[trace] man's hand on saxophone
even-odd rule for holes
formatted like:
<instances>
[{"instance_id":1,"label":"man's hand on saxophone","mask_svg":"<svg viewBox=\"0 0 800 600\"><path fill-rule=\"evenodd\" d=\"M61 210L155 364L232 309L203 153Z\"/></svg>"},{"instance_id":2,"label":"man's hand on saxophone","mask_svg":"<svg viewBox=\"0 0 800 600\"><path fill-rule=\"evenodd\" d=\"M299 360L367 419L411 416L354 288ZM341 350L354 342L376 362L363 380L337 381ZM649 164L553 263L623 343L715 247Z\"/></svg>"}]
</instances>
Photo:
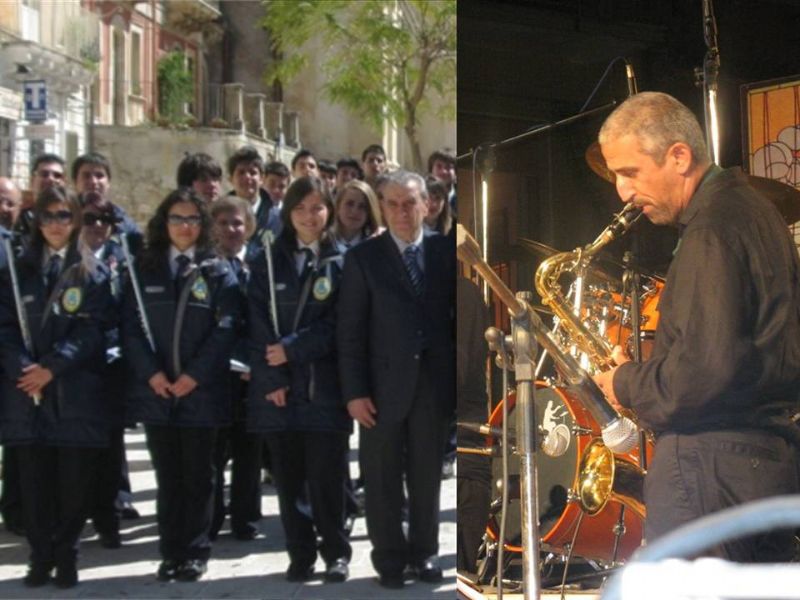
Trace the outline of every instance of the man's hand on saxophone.
<instances>
[{"instance_id":1,"label":"man's hand on saxophone","mask_svg":"<svg viewBox=\"0 0 800 600\"><path fill-rule=\"evenodd\" d=\"M615 395L613 387L613 378L618 366L630 360L621 346L614 346L612 353L612 359L617 366L607 371L599 373L593 376L593 380L598 386L606 397L610 404L618 411L622 409Z\"/></svg>"}]
</instances>

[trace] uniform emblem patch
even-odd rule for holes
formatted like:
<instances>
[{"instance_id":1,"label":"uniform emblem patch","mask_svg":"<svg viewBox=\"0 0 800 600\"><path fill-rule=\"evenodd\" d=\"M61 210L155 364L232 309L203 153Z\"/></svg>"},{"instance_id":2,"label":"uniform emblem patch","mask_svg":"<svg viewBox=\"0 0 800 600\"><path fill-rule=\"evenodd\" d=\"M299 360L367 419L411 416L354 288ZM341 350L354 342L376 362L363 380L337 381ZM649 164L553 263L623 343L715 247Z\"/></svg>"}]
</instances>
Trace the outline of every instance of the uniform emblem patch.
<instances>
[{"instance_id":1,"label":"uniform emblem patch","mask_svg":"<svg viewBox=\"0 0 800 600\"><path fill-rule=\"evenodd\" d=\"M314 282L313 289L313 294L315 299L321 301L325 299L330 295L332 288L331 282L329 278L325 276L321 276Z\"/></svg>"},{"instance_id":2,"label":"uniform emblem patch","mask_svg":"<svg viewBox=\"0 0 800 600\"><path fill-rule=\"evenodd\" d=\"M66 289L62 297L62 305L65 311L72 313L76 312L80 307L82 299L82 290L78 287L71 287Z\"/></svg>"},{"instance_id":3,"label":"uniform emblem patch","mask_svg":"<svg viewBox=\"0 0 800 600\"><path fill-rule=\"evenodd\" d=\"M193 284L191 288L191 292L194 298L199 301L205 301L208 296L208 288L207 284L202 276L199 276Z\"/></svg>"}]
</instances>

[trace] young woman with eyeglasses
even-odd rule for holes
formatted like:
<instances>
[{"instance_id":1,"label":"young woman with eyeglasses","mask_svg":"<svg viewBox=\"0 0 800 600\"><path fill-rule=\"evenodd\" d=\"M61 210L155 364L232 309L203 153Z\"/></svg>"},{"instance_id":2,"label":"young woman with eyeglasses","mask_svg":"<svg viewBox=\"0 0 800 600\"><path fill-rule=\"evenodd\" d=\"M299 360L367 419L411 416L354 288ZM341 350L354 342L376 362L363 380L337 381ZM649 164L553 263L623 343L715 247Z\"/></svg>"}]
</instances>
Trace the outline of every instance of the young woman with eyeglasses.
<instances>
[{"instance_id":1,"label":"young woman with eyeglasses","mask_svg":"<svg viewBox=\"0 0 800 600\"><path fill-rule=\"evenodd\" d=\"M284 199L281 214L283 229L271 249L274 278L271 278L264 252L251 263L252 274L248 288L251 378L248 402L248 425L250 430L262 433L268 446L290 561L286 576L289 581L305 581L312 576L318 552L325 562L325 582L341 582L347 579L351 548L344 527L344 475L343 464L352 422L341 399L335 350L335 317L341 271L341 256L326 231L333 219L333 206L326 189L317 177L301 177L291 184ZM310 519L296 507L306 484L313 515ZM271 305L270 287L274 290L275 306ZM318 550L317 535L323 540Z\"/></svg>"},{"instance_id":2,"label":"young woman with eyeglasses","mask_svg":"<svg viewBox=\"0 0 800 600\"><path fill-rule=\"evenodd\" d=\"M30 246L16 262L18 293L16 299L9 271L4 272L0 293L0 357L3 369L0 433L5 444L16 446L19 464L25 532L31 548L29 568L23 582L31 588L48 584L55 568L54 584L65 589L78 584L77 549L92 493L91 481L97 452L109 443L109 420L102 383L105 360L104 332L112 321L108 274L90 252L83 251L78 242L82 210L73 195L56 186L42 191L34 206L33 232ZM30 344L25 343L15 300L20 300Z\"/></svg>"},{"instance_id":3,"label":"young woman with eyeglasses","mask_svg":"<svg viewBox=\"0 0 800 600\"><path fill-rule=\"evenodd\" d=\"M182 188L169 194L162 202L147 227L146 246L134 270L141 294L143 315L132 282L127 285L123 309L123 351L134 372L134 381L128 396L128 417L143 423L158 485L156 505L162 561L156 573L159 580L195 581L206 572L211 546L209 535L212 517L214 485L213 451L218 427L230 421L229 382L229 363L243 302L238 282L228 262L215 256L210 239L210 220L203 201L190 188Z\"/></svg>"}]
</instances>

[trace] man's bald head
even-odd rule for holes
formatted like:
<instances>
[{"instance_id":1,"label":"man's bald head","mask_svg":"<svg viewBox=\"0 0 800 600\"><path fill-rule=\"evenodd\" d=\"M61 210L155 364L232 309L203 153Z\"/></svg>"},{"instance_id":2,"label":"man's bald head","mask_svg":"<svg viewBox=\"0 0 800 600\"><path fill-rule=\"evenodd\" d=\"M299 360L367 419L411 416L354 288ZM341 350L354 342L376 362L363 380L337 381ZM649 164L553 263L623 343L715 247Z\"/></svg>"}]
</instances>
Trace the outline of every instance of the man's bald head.
<instances>
[{"instance_id":1,"label":"man's bald head","mask_svg":"<svg viewBox=\"0 0 800 600\"><path fill-rule=\"evenodd\" d=\"M6 177L0 177L0 224L7 229L11 229L19 213L21 202L21 193L19 189L13 181Z\"/></svg>"}]
</instances>

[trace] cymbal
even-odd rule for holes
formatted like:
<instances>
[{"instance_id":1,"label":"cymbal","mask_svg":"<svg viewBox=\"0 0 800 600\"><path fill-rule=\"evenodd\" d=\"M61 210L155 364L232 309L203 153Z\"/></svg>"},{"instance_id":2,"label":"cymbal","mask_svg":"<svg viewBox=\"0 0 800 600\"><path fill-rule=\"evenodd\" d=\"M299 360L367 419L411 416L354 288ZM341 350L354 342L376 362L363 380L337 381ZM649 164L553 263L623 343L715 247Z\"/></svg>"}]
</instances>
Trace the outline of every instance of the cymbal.
<instances>
[{"instance_id":1,"label":"cymbal","mask_svg":"<svg viewBox=\"0 0 800 600\"><path fill-rule=\"evenodd\" d=\"M600 146L598 141L594 141L587 149L585 153L585 159L591 170L605 180L611 183L615 183L615 174L608 169L605 160L601 152Z\"/></svg>"},{"instance_id":2,"label":"cymbal","mask_svg":"<svg viewBox=\"0 0 800 600\"><path fill-rule=\"evenodd\" d=\"M546 258L561 252L561 251L554 248L543 243L525 238L519 238L520 245L531 251L535 252L541 256Z\"/></svg>"},{"instance_id":3,"label":"cymbal","mask_svg":"<svg viewBox=\"0 0 800 600\"><path fill-rule=\"evenodd\" d=\"M790 225L800 220L800 190L792 186L773 179L750 175L746 175L747 181L755 190L759 192L775 206L783 217L785 222Z\"/></svg>"}]
</instances>

